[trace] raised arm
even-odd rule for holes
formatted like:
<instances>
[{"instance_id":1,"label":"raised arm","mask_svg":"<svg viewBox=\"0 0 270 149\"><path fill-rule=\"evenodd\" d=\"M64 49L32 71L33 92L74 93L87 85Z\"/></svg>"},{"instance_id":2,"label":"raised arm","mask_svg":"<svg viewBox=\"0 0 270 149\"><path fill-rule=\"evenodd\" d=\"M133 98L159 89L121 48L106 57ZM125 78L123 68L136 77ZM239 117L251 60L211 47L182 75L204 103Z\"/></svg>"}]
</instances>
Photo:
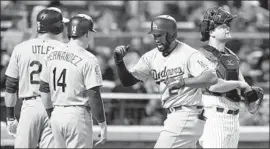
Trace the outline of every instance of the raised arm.
<instances>
[{"instance_id":1,"label":"raised arm","mask_svg":"<svg viewBox=\"0 0 270 149\"><path fill-rule=\"evenodd\" d=\"M122 84L122 85L126 87L131 86L137 83L138 82L140 81L134 77L127 69L124 62L123 61L123 57L125 56L129 49L129 46L117 46L114 51L114 59L116 64L117 70L118 75Z\"/></svg>"}]
</instances>

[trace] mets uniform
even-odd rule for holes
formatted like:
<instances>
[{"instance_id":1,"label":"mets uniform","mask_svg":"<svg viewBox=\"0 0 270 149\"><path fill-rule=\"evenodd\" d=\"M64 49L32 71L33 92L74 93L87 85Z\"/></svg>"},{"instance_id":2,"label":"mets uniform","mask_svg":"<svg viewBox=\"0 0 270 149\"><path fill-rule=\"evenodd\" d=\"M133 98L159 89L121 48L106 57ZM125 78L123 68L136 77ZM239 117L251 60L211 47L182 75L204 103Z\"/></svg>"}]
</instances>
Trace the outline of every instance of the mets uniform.
<instances>
[{"instance_id":1,"label":"mets uniform","mask_svg":"<svg viewBox=\"0 0 270 149\"><path fill-rule=\"evenodd\" d=\"M100 68L97 60L95 56L83 48L78 46L73 43L68 43L63 47L49 53L45 61L44 68L41 74L41 80L49 84L50 89L51 97L54 107L51 118L51 124L56 146L58 148L93 148L93 142L92 137L93 133L92 128L92 117L89 104L89 98L85 92L89 89L98 86L102 86L102 80Z\"/></svg>"},{"instance_id":2,"label":"mets uniform","mask_svg":"<svg viewBox=\"0 0 270 149\"><path fill-rule=\"evenodd\" d=\"M154 148L176 148L180 147L187 148L196 148L196 142L200 137L203 131L205 121L198 118L202 111L202 103L201 98L202 96L201 89L196 88L184 87L177 90L168 90L166 85L166 81L168 78L173 79L178 79L181 77L185 78L192 77L196 77L203 73L204 71L209 70L208 64L208 60L201 54L196 50L186 44L179 41L176 41L178 44L171 54L165 57L156 48L146 53L141 57L139 61L130 71L134 77L135 77L139 80L145 81L149 79L153 80L159 85L162 101L162 106L169 111L167 117L167 118L164 122L164 127L160 134L160 135Z\"/></svg>"},{"instance_id":3,"label":"mets uniform","mask_svg":"<svg viewBox=\"0 0 270 149\"><path fill-rule=\"evenodd\" d=\"M6 71L6 75L10 77L19 79L19 90L18 95L23 101L20 117L15 140L15 148L36 148L39 143L39 148L52 148L54 144L51 130L49 126L49 120L47 114L43 105L40 98L39 85L40 77L40 73L43 67L42 64L47 53L54 50L56 46L63 44L58 41L54 40L50 40L39 38L35 39L31 39L20 44L15 47L12 54L8 67Z\"/></svg>"},{"instance_id":4,"label":"mets uniform","mask_svg":"<svg viewBox=\"0 0 270 149\"><path fill-rule=\"evenodd\" d=\"M240 102L233 102L227 98L223 96L217 96L213 95L203 94L202 98L204 107L205 115L207 119L202 137L200 139L200 144L205 148L236 148L238 147L239 135L239 126L240 128L239 120L239 116ZM208 54L205 54L211 63L210 62L211 67L216 68L217 64L218 64L216 60L210 56L208 52L208 51L205 50L203 51L208 53ZM225 48L227 53L229 53L237 57L234 53L232 53L229 49Z\"/></svg>"}]
</instances>

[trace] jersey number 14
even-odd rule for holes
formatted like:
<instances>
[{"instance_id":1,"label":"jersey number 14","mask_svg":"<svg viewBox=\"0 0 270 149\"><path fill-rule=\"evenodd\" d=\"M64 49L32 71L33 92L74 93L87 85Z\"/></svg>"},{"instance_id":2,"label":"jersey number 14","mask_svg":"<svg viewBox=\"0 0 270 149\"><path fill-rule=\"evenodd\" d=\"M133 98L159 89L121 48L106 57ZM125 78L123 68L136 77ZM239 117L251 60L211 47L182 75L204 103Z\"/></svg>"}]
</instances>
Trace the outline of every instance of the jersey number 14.
<instances>
[{"instance_id":1,"label":"jersey number 14","mask_svg":"<svg viewBox=\"0 0 270 149\"><path fill-rule=\"evenodd\" d=\"M63 69L61 73L60 74L60 75L57 80L57 83L56 80L56 74L57 70L56 72L56 66L53 70L53 84L54 90L56 90L56 86L58 86L62 88L62 92L65 92L66 82L66 69Z\"/></svg>"}]
</instances>

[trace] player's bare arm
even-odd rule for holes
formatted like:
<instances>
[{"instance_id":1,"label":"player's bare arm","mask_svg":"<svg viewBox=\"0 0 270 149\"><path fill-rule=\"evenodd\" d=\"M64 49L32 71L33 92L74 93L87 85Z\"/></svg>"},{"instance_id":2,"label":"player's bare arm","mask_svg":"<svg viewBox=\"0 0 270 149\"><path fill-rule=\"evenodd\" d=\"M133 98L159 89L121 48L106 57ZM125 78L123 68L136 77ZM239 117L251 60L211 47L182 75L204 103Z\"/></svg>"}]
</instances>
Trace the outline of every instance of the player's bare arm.
<instances>
[{"instance_id":1,"label":"player's bare arm","mask_svg":"<svg viewBox=\"0 0 270 149\"><path fill-rule=\"evenodd\" d=\"M209 70L207 70L200 75L200 76L192 78L184 78L185 85L186 87L199 88L203 88L217 83L217 79L218 79L216 75L213 71Z\"/></svg>"},{"instance_id":2,"label":"player's bare arm","mask_svg":"<svg viewBox=\"0 0 270 149\"><path fill-rule=\"evenodd\" d=\"M100 134L100 140L94 145L97 146L98 146L105 143L107 139L107 127L105 114L104 109L104 107L100 92L100 87L99 86L92 88L88 90L87 91L87 92L89 99L90 104L93 115L97 121L101 129Z\"/></svg>"},{"instance_id":3,"label":"player's bare arm","mask_svg":"<svg viewBox=\"0 0 270 149\"><path fill-rule=\"evenodd\" d=\"M245 90L246 91L250 91L251 89L251 87L245 82L244 78L241 73L239 69L239 80L226 80L219 78L218 79L218 83L209 87L209 90L213 92L215 92L224 93L238 88L241 89Z\"/></svg>"},{"instance_id":4,"label":"player's bare arm","mask_svg":"<svg viewBox=\"0 0 270 149\"><path fill-rule=\"evenodd\" d=\"M43 104L45 108L49 118L51 117L51 114L53 110L53 104L51 100L51 96L49 88L49 84L43 81L40 81L40 87L39 91L41 92L41 99Z\"/></svg>"},{"instance_id":5,"label":"player's bare arm","mask_svg":"<svg viewBox=\"0 0 270 149\"><path fill-rule=\"evenodd\" d=\"M129 46L117 46L114 51L114 57L117 68L117 72L121 82L125 87L131 86L137 83L138 82L140 81L134 77L127 69L124 62L123 63L123 58L126 54L129 49Z\"/></svg>"},{"instance_id":6,"label":"player's bare arm","mask_svg":"<svg viewBox=\"0 0 270 149\"><path fill-rule=\"evenodd\" d=\"M6 85L5 101L7 114L7 122L8 132L12 135L14 136L16 134L16 130L17 128L18 122L15 117L14 107L15 107L17 100L17 93L16 93L18 89L18 84L19 80L18 79L7 76Z\"/></svg>"},{"instance_id":7,"label":"player's bare arm","mask_svg":"<svg viewBox=\"0 0 270 149\"><path fill-rule=\"evenodd\" d=\"M17 99L17 95L16 93L18 89L18 84L19 80L18 79L7 76L6 83L6 89L5 98L5 102L7 109L7 116L8 118L12 118L16 117L14 115L14 108L16 104Z\"/></svg>"}]
</instances>

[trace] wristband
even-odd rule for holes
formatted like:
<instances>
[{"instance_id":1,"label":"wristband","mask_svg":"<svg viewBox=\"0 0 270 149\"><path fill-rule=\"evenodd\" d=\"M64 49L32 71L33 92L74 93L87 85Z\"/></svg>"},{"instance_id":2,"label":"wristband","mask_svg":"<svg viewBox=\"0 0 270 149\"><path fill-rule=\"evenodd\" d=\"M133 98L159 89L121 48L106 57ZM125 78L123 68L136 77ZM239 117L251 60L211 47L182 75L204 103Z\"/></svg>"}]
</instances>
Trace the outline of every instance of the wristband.
<instances>
[{"instance_id":1,"label":"wristband","mask_svg":"<svg viewBox=\"0 0 270 149\"><path fill-rule=\"evenodd\" d=\"M7 118L11 118L9 119L15 118L14 109L14 107L6 107L7 114Z\"/></svg>"}]
</instances>

